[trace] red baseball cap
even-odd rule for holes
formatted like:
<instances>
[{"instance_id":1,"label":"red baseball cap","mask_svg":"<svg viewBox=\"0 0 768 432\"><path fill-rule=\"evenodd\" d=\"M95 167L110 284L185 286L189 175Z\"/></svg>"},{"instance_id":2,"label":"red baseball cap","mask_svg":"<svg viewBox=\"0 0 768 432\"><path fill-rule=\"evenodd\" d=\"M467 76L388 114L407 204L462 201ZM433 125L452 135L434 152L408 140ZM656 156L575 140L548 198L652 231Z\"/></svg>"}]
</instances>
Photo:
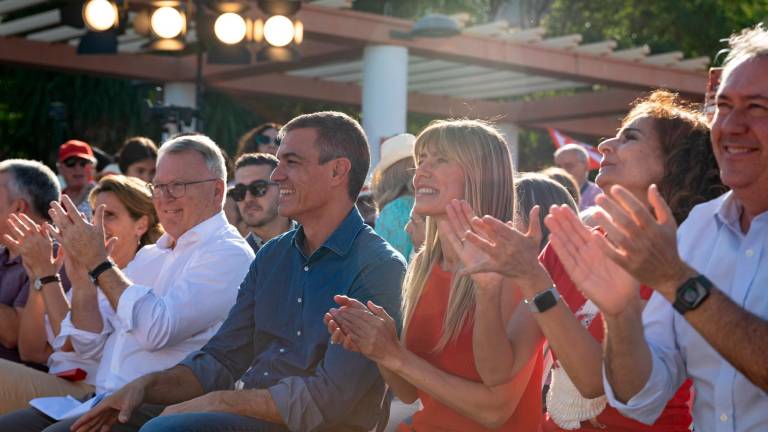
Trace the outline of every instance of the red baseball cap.
<instances>
[{"instance_id":1,"label":"red baseball cap","mask_svg":"<svg viewBox=\"0 0 768 432\"><path fill-rule=\"evenodd\" d=\"M95 163L96 161L92 148L85 142L77 140L70 140L60 146L59 151L58 161L62 162L72 157L75 157L89 160Z\"/></svg>"}]
</instances>

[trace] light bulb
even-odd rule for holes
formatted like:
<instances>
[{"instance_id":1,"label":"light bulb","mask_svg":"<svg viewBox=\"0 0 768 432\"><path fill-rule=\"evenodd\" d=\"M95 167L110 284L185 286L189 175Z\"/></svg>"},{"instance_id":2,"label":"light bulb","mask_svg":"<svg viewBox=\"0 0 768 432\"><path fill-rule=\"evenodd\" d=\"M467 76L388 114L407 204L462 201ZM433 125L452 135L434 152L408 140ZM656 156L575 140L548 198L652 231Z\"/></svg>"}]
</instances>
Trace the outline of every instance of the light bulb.
<instances>
[{"instance_id":1,"label":"light bulb","mask_svg":"<svg viewBox=\"0 0 768 432\"><path fill-rule=\"evenodd\" d=\"M275 15L266 20L264 27L264 37L269 44L276 47L282 47L288 45L294 39L294 26L290 19L281 15Z\"/></svg>"},{"instance_id":2,"label":"light bulb","mask_svg":"<svg viewBox=\"0 0 768 432\"><path fill-rule=\"evenodd\" d=\"M150 21L151 28L154 33L161 38L171 39L177 37L183 32L185 24L184 15L176 8L166 6L159 8L153 12Z\"/></svg>"},{"instance_id":3,"label":"light bulb","mask_svg":"<svg viewBox=\"0 0 768 432\"><path fill-rule=\"evenodd\" d=\"M245 19L236 13L224 13L217 18L214 25L214 32L217 38L223 43L231 45L237 44L245 38L247 30L247 25Z\"/></svg>"},{"instance_id":4,"label":"light bulb","mask_svg":"<svg viewBox=\"0 0 768 432\"><path fill-rule=\"evenodd\" d=\"M98 32L108 30L114 26L115 26L118 20L118 11L115 4L107 0L89 0L83 7L83 19L86 25L90 30Z\"/></svg>"}]
</instances>

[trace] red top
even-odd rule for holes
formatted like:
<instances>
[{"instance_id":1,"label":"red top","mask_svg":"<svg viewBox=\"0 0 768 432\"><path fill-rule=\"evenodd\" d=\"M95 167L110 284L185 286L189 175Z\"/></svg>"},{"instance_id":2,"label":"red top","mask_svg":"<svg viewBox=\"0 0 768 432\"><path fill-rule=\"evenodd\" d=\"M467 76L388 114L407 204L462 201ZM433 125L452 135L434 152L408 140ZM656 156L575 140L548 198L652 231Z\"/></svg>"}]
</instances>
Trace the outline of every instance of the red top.
<instances>
[{"instance_id":1,"label":"red top","mask_svg":"<svg viewBox=\"0 0 768 432\"><path fill-rule=\"evenodd\" d=\"M603 412L597 416L597 422L602 425L607 426L607 430L616 431L688 432L692 419L689 406L691 381L687 380L668 403L665 409L655 423L651 427L623 416L614 408L607 406ZM585 317L577 313L587 301L572 281L552 247L548 244L539 258L557 287L558 291L565 302L580 321ZM588 327L588 331L597 341L602 342L604 338L604 327L602 316L599 312L594 317ZM546 432L563 430L556 425L547 413L543 428ZM588 421L584 421L579 431L591 431L606 430L592 424ZM642 286L640 290L641 297L645 300L649 299L653 291L650 287Z\"/></svg>"},{"instance_id":2,"label":"red top","mask_svg":"<svg viewBox=\"0 0 768 432\"><path fill-rule=\"evenodd\" d=\"M439 341L447 308L452 276L450 272L443 271L438 265L434 265L411 319L406 338L406 347L411 351L439 369L452 375L480 383L482 379L476 369L473 353L473 321L468 319L456 341L448 344L441 352L435 353L433 349ZM433 431L479 432L491 430L447 407L422 390L416 389L424 408L413 416L412 429L418 432ZM516 410L504 425L494 430L513 431L538 431L541 423L541 383L542 365L541 350L537 348L533 372L529 378L519 384L525 388Z\"/></svg>"}]
</instances>

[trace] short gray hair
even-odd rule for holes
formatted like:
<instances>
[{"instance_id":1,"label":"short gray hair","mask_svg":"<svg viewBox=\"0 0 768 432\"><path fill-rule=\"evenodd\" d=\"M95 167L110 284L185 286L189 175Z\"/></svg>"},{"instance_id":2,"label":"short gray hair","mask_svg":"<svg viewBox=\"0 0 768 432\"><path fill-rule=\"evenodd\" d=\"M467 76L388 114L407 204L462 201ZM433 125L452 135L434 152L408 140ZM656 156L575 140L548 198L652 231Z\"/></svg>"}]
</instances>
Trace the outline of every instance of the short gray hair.
<instances>
[{"instance_id":1,"label":"short gray hair","mask_svg":"<svg viewBox=\"0 0 768 432\"><path fill-rule=\"evenodd\" d=\"M564 153L571 152L575 152L579 154L582 162L586 163L589 159L589 155L586 149L579 145L571 143L572 144L567 144L560 147L553 153L555 158Z\"/></svg>"},{"instance_id":2,"label":"short gray hair","mask_svg":"<svg viewBox=\"0 0 768 432\"><path fill-rule=\"evenodd\" d=\"M227 178L227 173L224 155L218 145L211 139L207 136L200 134L185 134L174 137L166 142L159 148L157 157L159 161L166 153L181 153L187 151L194 151L200 154L204 159L207 166L212 174L216 177L226 182Z\"/></svg>"},{"instance_id":3,"label":"short gray hair","mask_svg":"<svg viewBox=\"0 0 768 432\"><path fill-rule=\"evenodd\" d=\"M28 202L34 215L50 221L48 210L51 202L61 200L61 189L57 177L50 168L38 161L19 159L10 159L0 162L0 173L8 173L9 177L7 187L10 197L14 199L21 198Z\"/></svg>"},{"instance_id":4,"label":"short gray hair","mask_svg":"<svg viewBox=\"0 0 768 432\"><path fill-rule=\"evenodd\" d=\"M724 72L729 71L739 64L746 60L759 57L768 57L768 30L761 22L754 27L743 29L740 33L731 35L729 42L730 50L724 62Z\"/></svg>"}]
</instances>

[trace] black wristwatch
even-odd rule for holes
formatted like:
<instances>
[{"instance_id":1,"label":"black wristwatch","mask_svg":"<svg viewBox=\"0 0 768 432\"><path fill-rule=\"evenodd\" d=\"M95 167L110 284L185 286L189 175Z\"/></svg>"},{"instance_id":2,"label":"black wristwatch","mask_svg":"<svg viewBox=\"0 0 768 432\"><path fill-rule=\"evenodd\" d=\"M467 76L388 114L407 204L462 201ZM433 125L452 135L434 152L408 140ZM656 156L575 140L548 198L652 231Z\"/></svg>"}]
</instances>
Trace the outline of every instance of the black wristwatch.
<instances>
[{"instance_id":1,"label":"black wristwatch","mask_svg":"<svg viewBox=\"0 0 768 432\"><path fill-rule=\"evenodd\" d=\"M527 304L531 311L535 313L541 313L550 309L556 305L560 297L559 293L554 285L546 290L537 294L530 300L524 298L524 303Z\"/></svg>"},{"instance_id":2,"label":"black wristwatch","mask_svg":"<svg viewBox=\"0 0 768 432\"><path fill-rule=\"evenodd\" d=\"M39 292L45 284L56 282L61 282L61 277L57 274L46 276L37 278L33 282L33 288Z\"/></svg>"},{"instance_id":3,"label":"black wristwatch","mask_svg":"<svg viewBox=\"0 0 768 432\"><path fill-rule=\"evenodd\" d=\"M703 274L690 278L677 288L676 293L676 297L673 306L677 312L683 315L689 311L696 309L709 295L713 285Z\"/></svg>"},{"instance_id":4,"label":"black wristwatch","mask_svg":"<svg viewBox=\"0 0 768 432\"><path fill-rule=\"evenodd\" d=\"M115 266L115 263L110 259L112 258L107 258L105 261L98 265L92 270L88 273L93 283L96 284L98 278L101 274Z\"/></svg>"}]
</instances>

